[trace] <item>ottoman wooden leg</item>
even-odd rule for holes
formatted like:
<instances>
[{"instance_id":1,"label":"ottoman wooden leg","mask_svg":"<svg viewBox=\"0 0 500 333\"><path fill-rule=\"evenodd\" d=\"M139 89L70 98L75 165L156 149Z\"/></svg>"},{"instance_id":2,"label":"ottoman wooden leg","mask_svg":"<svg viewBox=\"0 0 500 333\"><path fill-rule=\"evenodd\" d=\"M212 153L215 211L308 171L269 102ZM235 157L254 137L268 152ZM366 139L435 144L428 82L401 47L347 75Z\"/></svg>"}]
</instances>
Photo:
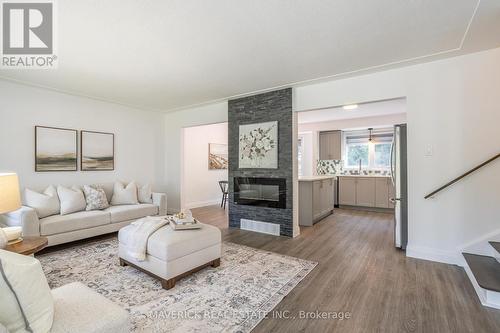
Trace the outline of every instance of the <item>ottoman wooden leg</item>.
<instances>
[{"instance_id":1,"label":"ottoman wooden leg","mask_svg":"<svg viewBox=\"0 0 500 333\"><path fill-rule=\"evenodd\" d=\"M166 280L164 279L161 280L162 289L163 288L168 290L173 288L174 286L175 288L176 279L174 278Z\"/></svg>"},{"instance_id":2,"label":"ottoman wooden leg","mask_svg":"<svg viewBox=\"0 0 500 333\"><path fill-rule=\"evenodd\" d=\"M121 258L119 258L119 265L122 266L127 266L127 265L126 261Z\"/></svg>"},{"instance_id":3,"label":"ottoman wooden leg","mask_svg":"<svg viewBox=\"0 0 500 333\"><path fill-rule=\"evenodd\" d=\"M211 264L212 267L219 267L220 265L220 258L213 260Z\"/></svg>"}]
</instances>

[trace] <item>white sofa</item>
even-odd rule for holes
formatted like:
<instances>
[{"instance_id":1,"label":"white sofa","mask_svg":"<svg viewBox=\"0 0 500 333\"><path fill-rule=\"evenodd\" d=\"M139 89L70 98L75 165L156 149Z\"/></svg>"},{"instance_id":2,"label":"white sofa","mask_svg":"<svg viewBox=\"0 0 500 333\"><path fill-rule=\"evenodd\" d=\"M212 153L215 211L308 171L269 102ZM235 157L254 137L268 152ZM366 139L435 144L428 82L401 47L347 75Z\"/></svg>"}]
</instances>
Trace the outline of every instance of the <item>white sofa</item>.
<instances>
[{"instance_id":1,"label":"white sofa","mask_svg":"<svg viewBox=\"0 0 500 333\"><path fill-rule=\"evenodd\" d=\"M0 226L22 226L23 236L44 236L48 238L48 245L51 246L104 234L118 231L121 228L140 218L147 216L160 215L166 215L167 211L167 203L166 194L162 193L152 193L152 204L146 204L124 205L111 206L103 210L82 211L65 215L54 215L39 219L35 210L29 207L24 206L18 210L8 214L0 215ZM105 191L108 200L110 203L113 193L113 183L106 183L104 184L99 184Z\"/></svg>"}]
</instances>

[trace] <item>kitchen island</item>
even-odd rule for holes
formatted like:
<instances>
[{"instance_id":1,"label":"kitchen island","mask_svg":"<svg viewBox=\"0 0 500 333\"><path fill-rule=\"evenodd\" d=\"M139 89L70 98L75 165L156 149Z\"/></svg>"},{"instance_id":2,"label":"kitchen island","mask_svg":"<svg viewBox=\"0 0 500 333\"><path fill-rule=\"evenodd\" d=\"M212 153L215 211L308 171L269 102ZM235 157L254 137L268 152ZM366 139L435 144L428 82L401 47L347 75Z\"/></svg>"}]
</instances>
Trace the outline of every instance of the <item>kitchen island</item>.
<instances>
[{"instance_id":1,"label":"kitchen island","mask_svg":"<svg viewBox=\"0 0 500 333\"><path fill-rule=\"evenodd\" d=\"M304 226L311 226L329 215L333 213L334 205L334 185L336 177L325 175L323 176L309 176L299 177L299 225Z\"/></svg>"}]
</instances>

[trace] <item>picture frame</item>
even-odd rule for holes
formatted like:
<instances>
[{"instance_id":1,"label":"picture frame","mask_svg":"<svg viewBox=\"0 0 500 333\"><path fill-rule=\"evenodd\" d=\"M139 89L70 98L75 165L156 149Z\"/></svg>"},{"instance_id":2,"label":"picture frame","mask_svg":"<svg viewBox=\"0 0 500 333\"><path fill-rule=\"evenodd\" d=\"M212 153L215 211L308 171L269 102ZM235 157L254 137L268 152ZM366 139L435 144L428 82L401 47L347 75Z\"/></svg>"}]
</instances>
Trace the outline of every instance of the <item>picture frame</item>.
<instances>
[{"instance_id":1,"label":"picture frame","mask_svg":"<svg viewBox=\"0 0 500 333\"><path fill-rule=\"evenodd\" d=\"M100 132L96 131L80 130L80 171L113 171L115 168L115 150L114 133Z\"/></svg>"},{"instance_id":2,"label":"picture frame","mask_svg":"<svg viewBox=\"0 0 500 333\"><path fill-rule=\"evenodd\" d=\"M239 169L253 169L257 168L262 169L278 169L278 121L272 121L270 122L265 122L239 125Z\"/></svg>"},{"instance_id":3,"label":"picture frame","mask_svg":"<svg viewBox=\"0 0 500 333\"><path fill-rule=\"evenodd\" d=\"M209 142L208 165L209 170L221 170L228 169L228 144L210 143Z\"/></svg>"},{"instance_id":4,"label":"picture frame","mask_svg":"<svg viewBox=\"0 0 500 333\"><path fill-rule=\"evenodd\" d=\"M73 171L78 171L78 166L77 160L78 152L78 131L74 129L44 126L36 125L35 130L35 172L50 172Z\"/></svg>"}]
</instances>

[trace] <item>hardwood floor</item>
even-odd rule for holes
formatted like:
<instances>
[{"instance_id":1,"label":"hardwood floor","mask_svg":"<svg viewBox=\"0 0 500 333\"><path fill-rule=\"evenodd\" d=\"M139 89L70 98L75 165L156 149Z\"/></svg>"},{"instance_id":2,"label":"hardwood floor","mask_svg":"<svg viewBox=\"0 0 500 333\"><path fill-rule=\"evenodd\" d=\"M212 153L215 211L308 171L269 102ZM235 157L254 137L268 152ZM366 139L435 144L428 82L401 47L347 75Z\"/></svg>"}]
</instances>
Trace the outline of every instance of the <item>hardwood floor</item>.
<instances>
[{"instance_id":1,"label":"hardwood floor","mask_svg":"<svg viewBox=\"0 0 500 333\"><path fill-rule=\"evenodd\" d=\"M221 228L224 240L257 248L310 260L317 261L318 265L274 310L279 311L289 311L290 316L298 316L300 311L351 312L351 319L291 319L265 318L252 332L488 332L500 332L500 311L484 307L480 303L469 280L461 267L405 257L404 252L393 248L393 223L391 214L355 211L337 209L334 214L312 227L301 228L301 235L293 239L266 235L227 227L227 213L217 205L192 210L195 217L201 221Z\"/></svg>"}]
</instances>

